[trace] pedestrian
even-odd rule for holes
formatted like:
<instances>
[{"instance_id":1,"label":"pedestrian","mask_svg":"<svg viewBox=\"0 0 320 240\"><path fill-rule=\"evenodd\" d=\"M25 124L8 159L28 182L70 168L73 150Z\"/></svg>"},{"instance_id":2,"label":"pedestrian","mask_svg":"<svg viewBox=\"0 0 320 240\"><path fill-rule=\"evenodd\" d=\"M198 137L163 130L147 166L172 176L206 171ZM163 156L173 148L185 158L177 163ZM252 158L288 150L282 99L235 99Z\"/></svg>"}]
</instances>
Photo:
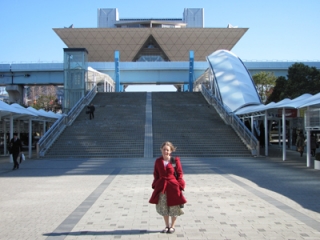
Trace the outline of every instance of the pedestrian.
<instances>
[{"instance_id":1,"label":"pedestrian","mask_svg":"<svg viewBox=\"0 0 320 240\"><path fill-rule=\"evenodd\" d=\"M89 117L90 120L94 118L94 114L95 108L93 104L91 104L87 107L89 110L88 109Z\"/></svg>"},{"instance_id":2,"label":"pedestrian","mask_svg":"<svg viewBox=\"0 0 320 240\"><path fill-rule=\"evenodd\" d=\"M19 169L18 157L19 157L22 152L22 145L21 141L18 137L16 133L14 133L13 137L10 142L10 154L12 154L13 160L14 165L13 170L18 169Z\"/></svg>"},{"instance_id":3,"label":"pedestrian","mask_svg":"<svg viewBox=\"0 0 320 240\"><path fill-rule=\"evenodd\" d=\"M260 132L259 139L260 145L263 149L265 146L265 130L263 122L260 124Z\"/></svg>"},{"instance_id":4,"label":"pedestrian","mask_svg":"<svg viewBox=\"0 0 320 240\"><path fill-rule=\"evenodd\" d=\"M310 141L311 147L311 155L314 156L315 156L316 152L317 143L317 139L315 133L313 133L312 132Z\"/></svg>"},{"instance_id":5,"label":"pedestrian","mask_svg":"<svg viewBox=\"0 0 320 240\"><path fill-rule=\"evenodd\" d=\"M185 198L182 193L185 187L185 182L183 178L183 172L181 163L179 157L171 158L171 153L177 150L171 142L164 142L161 147L162 156L156 159L154 165L154 179L152 184L153 192L151 197L148 203L156 204L156 209L157 213L164 217L165 227L160 233L175 233L175 225L177 217L183 214L185 214L179 206L187 202ZM169 217L171 217L171 226L169 221Z\"/></svg>"},{"instance_id":6,"label":"pedestrian","mask_svg":"<svg viewBox=\"0 0 320 240\"><path fill-rule=\"evenodd\" d=\"M302 131L300 131L299 135L298 135L296 143L297 151L300 152L300 156L302 157L303 155L305 143L305 139L304 135Z\"/></svg>"}]
</instances>

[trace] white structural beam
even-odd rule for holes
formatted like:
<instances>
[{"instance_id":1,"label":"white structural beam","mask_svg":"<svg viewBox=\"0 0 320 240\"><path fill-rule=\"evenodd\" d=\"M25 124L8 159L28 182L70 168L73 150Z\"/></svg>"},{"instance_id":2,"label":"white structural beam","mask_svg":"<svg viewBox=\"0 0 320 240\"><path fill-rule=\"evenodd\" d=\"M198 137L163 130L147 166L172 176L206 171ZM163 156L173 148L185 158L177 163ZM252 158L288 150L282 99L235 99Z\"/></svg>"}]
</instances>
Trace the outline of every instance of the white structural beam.
<instances>
[{"instance_id":1,"label":"white structural beam","mask_svg":"<svg viewBox=\"0 0 320 240\"><path fill-rule=\"evenodd\" d=\"M28 153L29 159L32 158L32 120L30 116L29 121L29 140L28 149Z\"/></svg>"},{"instance_id":2,"label":"white structural beam","mask_svg":"<svg viewBox=\"0 0 320 240\"><path fill-rule=\"evenodd\" d=\"M286 123L285 108L282 108L282 141L283 157L283 161L287 160L286 159Z\"/></svg>"},{"instance_id":3,"label":"white structural beam","mask_svg":"<svg viewBox=\"0 0 320 240\"><path fill-rule=\"evenodd\" d=\"M264 120L264 133L265 141L264 139L265 143L265 156L268 156L268 145L269 141L268 136L268 113L269 112L265 111Z\"/></svg>"}]
</instances>

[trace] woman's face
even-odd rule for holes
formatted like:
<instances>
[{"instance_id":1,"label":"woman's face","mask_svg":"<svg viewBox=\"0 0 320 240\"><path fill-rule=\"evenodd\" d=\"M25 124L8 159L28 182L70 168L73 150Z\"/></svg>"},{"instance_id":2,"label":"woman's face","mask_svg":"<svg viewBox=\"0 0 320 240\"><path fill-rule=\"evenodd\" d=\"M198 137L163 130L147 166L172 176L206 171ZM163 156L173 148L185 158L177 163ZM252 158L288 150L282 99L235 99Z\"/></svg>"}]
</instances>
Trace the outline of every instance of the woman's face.
<instances>
[{"instance_id":1,"label":"woman's face","mask_svg":"<svg viewBox=\"0 0 320 240\"><path fill-rule=\"evenodd\" d=\"M171 152L172 152L170 147L166 145L161 149L162 153L162 155L165 159L166 158L170 157Z\"/></svg>"}]
</instances>

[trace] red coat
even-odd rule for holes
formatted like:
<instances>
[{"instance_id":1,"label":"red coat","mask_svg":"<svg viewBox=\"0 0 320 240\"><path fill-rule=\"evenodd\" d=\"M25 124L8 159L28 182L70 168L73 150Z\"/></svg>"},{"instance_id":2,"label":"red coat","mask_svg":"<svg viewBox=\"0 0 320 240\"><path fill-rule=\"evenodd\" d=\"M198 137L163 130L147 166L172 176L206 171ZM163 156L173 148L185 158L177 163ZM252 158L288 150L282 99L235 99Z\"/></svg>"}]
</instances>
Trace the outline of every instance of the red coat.
<instances>
[{"instance_id":1,"label":"red coat","mask_svg":"<svg viewBox=\"0 0 320 240\"><path fill-rule=\"evenodd\" d=\"M183 179L183 173L182 168L179 157L175 157L176 163L177 180L174 174L174 168L170 162L165 168L162 155L160 158L156 159L154 167L154 181L153 179L152 187L154 190L150 199L148 203L157 204L159 199L159 195L161 192L166 193L167 197L167 206L173 206L183 204L187 202L182 193L182 191L185 187L185 182Z\"/></svg>"}]
</instances>

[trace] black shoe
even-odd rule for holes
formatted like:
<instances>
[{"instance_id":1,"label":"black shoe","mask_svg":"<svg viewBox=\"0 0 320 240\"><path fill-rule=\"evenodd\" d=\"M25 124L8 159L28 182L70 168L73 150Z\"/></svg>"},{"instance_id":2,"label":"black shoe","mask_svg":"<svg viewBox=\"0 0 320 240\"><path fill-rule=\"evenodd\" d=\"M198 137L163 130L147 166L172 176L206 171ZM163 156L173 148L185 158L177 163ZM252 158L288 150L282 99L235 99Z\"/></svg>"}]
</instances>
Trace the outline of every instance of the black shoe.
<instances>
[{"instance_id":1,"label":"black shoe","mask_svg":"<svg viewBox=\"0 0 320 240\"><path fill-rule=\"evenodd\" d=\"M162 233L168 233L169 229L169 227L167 227L161 231L159 232Z\"/></svg>"}]
</instances>

